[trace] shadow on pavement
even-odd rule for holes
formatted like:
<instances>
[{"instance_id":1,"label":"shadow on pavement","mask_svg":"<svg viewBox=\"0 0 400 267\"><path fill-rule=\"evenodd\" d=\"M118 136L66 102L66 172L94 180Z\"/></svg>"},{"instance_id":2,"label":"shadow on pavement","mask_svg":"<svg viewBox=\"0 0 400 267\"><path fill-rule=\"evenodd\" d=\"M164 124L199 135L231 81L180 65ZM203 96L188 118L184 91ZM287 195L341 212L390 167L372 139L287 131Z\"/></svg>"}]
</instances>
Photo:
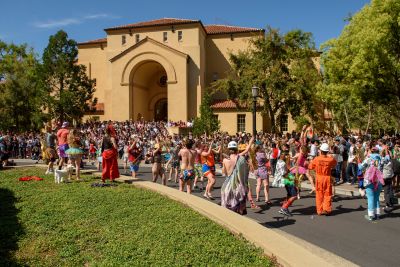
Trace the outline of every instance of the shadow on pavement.
<instances>
[{"instance_id":1,"label":"shadow on pavement","mask_svg":"<svg viewBox=\"0 0 400 267\"><path fill-rule=\"evenodd\" d=\"M19 266L14 257L14 253L18 248L18 244L19 237L24 234L24 230L19 221L17 216L18 210L15 206L16 199L13 192L7 189L0 188L0 230L0 266Z\"/></svg>"},{"instance_id":2,"label":"shadow on pavement","mask_svg":"<svg viewBox=\"0 0 400 267\"><path fill-rule=\"evenodd\" d=\"M284 227L286 226L295 224L296 220L287 218L282 216L283 217L279 216L280 217L274 217L272 218L276 220L275 221L271 221L263 223L260 224L262 225L269 228L279 228Z\"/></svg>"}]
</instances>

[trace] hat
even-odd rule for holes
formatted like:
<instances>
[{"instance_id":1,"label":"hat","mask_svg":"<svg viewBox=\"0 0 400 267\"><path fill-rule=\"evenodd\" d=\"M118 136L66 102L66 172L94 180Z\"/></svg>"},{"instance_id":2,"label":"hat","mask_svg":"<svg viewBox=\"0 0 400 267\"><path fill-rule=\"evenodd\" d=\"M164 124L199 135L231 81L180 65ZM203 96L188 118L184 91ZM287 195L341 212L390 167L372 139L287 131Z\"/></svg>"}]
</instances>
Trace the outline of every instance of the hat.
<instances>
[{"instance_id":1,"label":"hat","mask_svg":"<svg viewBox=\"0 0 400 267\"><path fill-rule=\"evenodd\" d=\"M65 128L69 126L69 123L65 121L64 123L63 121L62 128Z\"/></svg>"},{"instance_id":2,"label":"hat","mask_svg":"<svg viewBox=\"0 0 400 267\"><path fill-rule=\"evenodd\" d=\"M320 148L321 151L325 152L329 152L329 145L327 143L323 143Z\"/></svg>"},{"instance_id":3,"label":"hat","mask_svg":"<svg viewBox=\"0 0 400 267\"><path fill-rule=\"evenodd\" d=\"M238 148L237 143L238 142L232 141L228 143L228 149L237 149Z\"/></svg>"}]
</instances>

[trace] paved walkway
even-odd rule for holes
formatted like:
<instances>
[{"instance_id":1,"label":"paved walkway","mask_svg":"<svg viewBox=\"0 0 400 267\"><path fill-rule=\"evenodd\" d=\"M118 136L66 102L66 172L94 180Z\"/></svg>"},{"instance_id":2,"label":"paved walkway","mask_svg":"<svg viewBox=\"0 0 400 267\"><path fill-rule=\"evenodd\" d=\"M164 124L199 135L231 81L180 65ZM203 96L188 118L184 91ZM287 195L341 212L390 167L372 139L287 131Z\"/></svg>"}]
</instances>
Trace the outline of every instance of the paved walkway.
<instances>
[{"instance_id":1,"label":"paved walkway","mask_svg":"<svg viewBox=\"0 0 400 267\"><path fill-rule=\"evenodd\" d=\"M254 210L248 209L248 216L237 216L242 219L243 227L238 227L234 219L232 229L226 225L227 219L232 220L229 216L234 216L235 214L219 206L220 202L219 190L224 178L218 177L214 193L215 201L209 201L201 198L202 192L196 191L193 197L177 191L177 184L169 182L167 187L149 182L151 177L150 168L142 166L139 177L141 181L133 184L154 190L185 203L206 216L227 227L237 234L238 228L247 230L246 225L251 225L250 229L255 235L242 234L247 238L263 248L269 255L273 254L277 256L279 261L288 265L325 266L329 263L314 265L306 262L295 262L297 257L290 257L294 255L304 258L313 259L313 257L324 255L318 259L327 261L331 264L338 266L352 265L350 263L326 251L329 251L361 266L398 266L400 259L398 252L400 233L400 210L395 210L392 214L384 215L382 220L375 222L366 221L363 217L366 212L366 200L350 196L356 194L357 189L347 185L338 186L336 192L343 193L333 205L333 214L329 217L320 217L315 214L315 199L306 192L302 192L302 198L296 201L291 209L294 216L288 219L282 217L278 211L285 194L284 189L274 188L270 190L272 205L266 205L260 202L261 210ZM215 219L208 213L213 212L221 217ZM297 255L295 251L302 251L301 247L305 254ZM192 200L201 206L196 207L191 204ZM288 247L280 247L280 242L286 243ZM264 235L263 229L267 229L270 235ZM255 181L251 180L252 188L255 189ZM274 236L280 236L280 240L274 239ZM261 237L258 241L251 238ZM314 256L306 257L310 252ZM129 181L130 177L124 177ZM306 183L302 187L308 187Z\"/></svg>"}]
</instances>

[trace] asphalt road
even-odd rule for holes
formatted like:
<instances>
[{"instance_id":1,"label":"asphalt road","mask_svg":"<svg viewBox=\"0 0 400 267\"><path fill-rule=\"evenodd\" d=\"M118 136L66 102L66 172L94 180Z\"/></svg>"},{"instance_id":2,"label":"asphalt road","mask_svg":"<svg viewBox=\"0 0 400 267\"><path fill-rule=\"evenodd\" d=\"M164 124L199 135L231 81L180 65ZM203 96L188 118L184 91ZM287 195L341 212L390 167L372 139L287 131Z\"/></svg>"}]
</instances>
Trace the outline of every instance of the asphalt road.
<instances>
[{"instance_id":1,"label":"asphalt road","mask_svg":"<svg viewBox=\"0 0 400 267\"><path fill-rule=\"evenodd\" d=\"M278 229L325 249L362 266L400 266L400 232L400 211L399 207L390 214L383 214L379 221L370 222L364 218L367 206L366 199L339 196L337 201L333 203L333 210L332 215L328 217L316 215L315 206L315 198L309 195L307 191L302 192L301 200L296 200L290 209L294 217L285 218L277 212L287 192L282 188L270 188L270 194L273 205L266 205L262 202L257 203L262 209L253 211L248 204L248 216L266 227ZM222 176L217 176L217 182L213 192L215 198L214 203L220 205L220 188L224 180ZM151 181L150 167L140 167L138 178ZM169 181L167 185L178 189L178 184ZM31 164L32 161L17 162L17 165ZM202 197L202 192L195 190L194 195ZM254 196L255 190L255 181L251 180Z\"/></svg>"},{"instance_id":2,"label":"asphalt road","mask_svg":"<svg viewBox=\"0 0 400 267\"><path fill-rule=\"evenodd\" d=\"M248 216L266 227L278 229L298 237L347 259L361 266L400 266L400 255L398 251L400 247L400 209L397 209L390 214L383 214L381 220L372 222L368 221L364 218L367 207L366 199L338 196L337 201L333 203L333 211L330 217L316 215L315 206L315 198L309 195L309 191L304 191L300 200L295 201L290 209L294 217L284 218L278 211L286 194L285 188L270 188L272 205L265 205L264 202L257 203L262 210L252 210L248 204ZM218 176L216 185L213 192L216 204L220 205L220 188L225 178ZM149 168L142 168L139 178L149 180L151 175ZM178 184L169 181L167 185L178 189ZM203 193L196 189L194 194L201 197ZM251 180L253 192L255 195L255 181ZM261 202L265 198L261 197Z\"/></svg>"}]
</instances>

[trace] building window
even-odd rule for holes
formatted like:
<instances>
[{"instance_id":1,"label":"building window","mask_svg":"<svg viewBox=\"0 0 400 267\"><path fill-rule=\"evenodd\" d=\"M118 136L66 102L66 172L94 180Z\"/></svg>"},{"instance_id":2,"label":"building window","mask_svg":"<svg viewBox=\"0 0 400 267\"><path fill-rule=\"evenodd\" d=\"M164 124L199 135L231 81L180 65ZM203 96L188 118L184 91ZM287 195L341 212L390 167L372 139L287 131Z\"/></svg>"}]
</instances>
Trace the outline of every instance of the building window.
<instances>
[{"instance_id":1,"label":"building window","mask_svg":"<svg viewBox=\"0 0 400 267\"><path fill-rule=\"evenodd\" d=\"M163 32L163 42L167 42L168 39L167 32Z\"/></svg>"},{"instance_id":2,"label":"building window","mask_svg":"<svg viewBox=\"0 0 400 267\"><path fill-rule=\"evenodd\" d=\"M178 31L178 42L182 42L182 40L183 36L182 31Z\"/></svg>"},{"instance_id":3,"label":"building window","mask_svg":"<svg viewBox=\"0 0 400 267\"><path fill-rule=\"evenodd\" d=\"M121 41L122 45L125 45L126 43L126 36L124 35L121 36Z\"/></svg>"},{"instance_id":4,"label":"building window","mask_svg":"<svg viewBox=\"0 0 400 267\"><path fill-rule=\"evenodd\" d=\"M213 118L217 121L218 121L218 115L217 114L213 114Z\"/></svg>"},{"instance_id":5,"label":"building window","mask_svg":"<svg viewBox=\"0 0 400 267\"><path fill-rule=\"evenodd\" d=\"M288 115L282 115L280 119L280 126L281 132L287 132L288 130Z\"/></svg>"},{"instance_id":6,"label":"building window","mask_svg":"<svg viewBox=\"0 0 400 267\"><path fill-rule=\"evenodd\" d=\"M140 40L140 36L141 35L137 34L135 36L136 43L138 43Z\"/></svg>"},{"instance_id":7,"label":"building window","mask_svg":"<svg viewBox=\"0 0 400 267\"><path fill-rule=\"evenodd\" d=\"M237 117L237 132L245 132L245 121L246 115L244 114L238 114Z\"/></svg>"}]
</instances>

